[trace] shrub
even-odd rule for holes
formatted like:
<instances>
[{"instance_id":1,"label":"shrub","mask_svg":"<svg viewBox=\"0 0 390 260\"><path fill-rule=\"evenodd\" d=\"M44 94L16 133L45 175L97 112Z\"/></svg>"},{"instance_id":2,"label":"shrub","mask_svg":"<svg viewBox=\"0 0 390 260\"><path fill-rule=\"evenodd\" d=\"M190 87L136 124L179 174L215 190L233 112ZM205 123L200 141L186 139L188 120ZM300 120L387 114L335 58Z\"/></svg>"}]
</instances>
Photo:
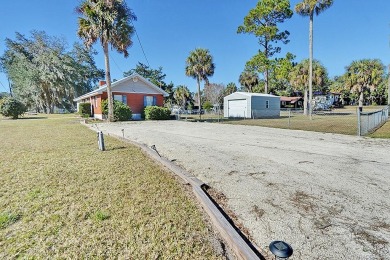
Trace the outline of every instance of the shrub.
<instances>
[{"instance_id":1,"label":"shrub","mask_svg":"<svg viewBox=\"0 0 390 260\"><path fill-rule=\"evenodd\" d=\"M115 120L120 121L126 121L131 120L132 116L132 112L129 106L128 106L121 102L117 101L115 102L114 103L114 116Z\"/></svg>"},{"instance_id":2,"label":"shrub","mask_svg":"<svg viewBox=\"0 0 390 260\"><path fill-rule=\"evenodd\" d=\"M1 100L0 109L0 113L5 116L7 117L11 117L12 119L16 119L21 115L22 115L27 111L27 107L24 104L17 100L13 98L5 98Z\"/></svg>"},{"instance_id":3,"label":"shrub","mask_svg":"<svg viewBox=\"0 0 390 260\"><path fill-rule=\"evenodd\" d=\"M154 106L146 106L144 110L146 120L166 120L170 119L170 115L171 113L170 109L164 107Z\"/></svg>"},{"instance_id":4,"label":"shrub","mask_svg":"<svg viewBox=\"0 0 390 260\"><path fill-rule=\"evenodd\" d=\"M132 112L130 107L120 101L114 100L113 106L114 108L114 120L117 121L126 121L131 120L132 116ZM108 101L107 99L102 101L102 113L105 115L109 114L108 113Z\"/></svg>"},{"instance_id":5,"label":"shrub","mask_svg":"<svg viewBox=\"0 0 390 260\"><path fill-rule=\"evenodd\" d=\"M91 103L80 103L79 106L79 114L84 117L87 117L92 116L91 105Z\"/></svg>"}]
</instances>

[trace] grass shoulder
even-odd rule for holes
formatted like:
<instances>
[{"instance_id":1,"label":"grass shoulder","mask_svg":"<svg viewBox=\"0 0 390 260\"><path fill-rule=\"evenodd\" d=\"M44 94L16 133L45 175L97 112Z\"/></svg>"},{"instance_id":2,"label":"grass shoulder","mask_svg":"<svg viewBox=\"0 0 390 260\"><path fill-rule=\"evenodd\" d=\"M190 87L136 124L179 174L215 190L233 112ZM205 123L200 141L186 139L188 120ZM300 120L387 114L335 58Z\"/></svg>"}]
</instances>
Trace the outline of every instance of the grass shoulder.
<instances>
[{"instance_id":1,"label":"grass shoulder","mask_svg":"<svg viewBox=\"0 0 390 260\"><path fill-rule=\"evenodd\" d=\"M1 198L0 203L0 243L2 248L0 258L114 258L153 259L157 258L176 259L180 258L189 259L218 259L219 257L211 245L210 229L198 207L172 175L143 154L140 149L106 136L106 152L98 151L96 134L81 125L78 118L72 115L56 116L36 115L24 120L0 120L0 151L2 163L0 167Z\"/></svg>"},{"instance_id":2,"label":"grass shoulder","mask_svg":"<svg viewBox=\"0 0 390 260\"><path fill-rule=\"evenodd\" d=\"M369 135L369 137L376 138L382 138L389 139L390 137L390 121L387 121L387 122L373 133Z\"/></svg>"}]
</instances>

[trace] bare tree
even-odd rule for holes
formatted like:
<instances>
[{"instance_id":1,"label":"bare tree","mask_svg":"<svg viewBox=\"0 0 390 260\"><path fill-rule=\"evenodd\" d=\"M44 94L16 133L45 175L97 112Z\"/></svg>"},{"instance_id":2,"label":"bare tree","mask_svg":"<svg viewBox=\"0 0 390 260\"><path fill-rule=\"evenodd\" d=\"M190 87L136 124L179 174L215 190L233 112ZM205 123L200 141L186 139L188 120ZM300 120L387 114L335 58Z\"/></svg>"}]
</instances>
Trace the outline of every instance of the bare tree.
<instances>
[{"instance_id":1,"label":"bare tree","mask_svg":"<svg viewBox=\"0 0 390 260\"><path fill-rule=\"evenodd\" d=\"M204 88L204 93L205 99L209 101L214 107L217 106L218 108L219 109L223 99L225 89L225 85L221 83L220 84L210 83L211 84L206 84Z\"/></svg>"}]
</instances>

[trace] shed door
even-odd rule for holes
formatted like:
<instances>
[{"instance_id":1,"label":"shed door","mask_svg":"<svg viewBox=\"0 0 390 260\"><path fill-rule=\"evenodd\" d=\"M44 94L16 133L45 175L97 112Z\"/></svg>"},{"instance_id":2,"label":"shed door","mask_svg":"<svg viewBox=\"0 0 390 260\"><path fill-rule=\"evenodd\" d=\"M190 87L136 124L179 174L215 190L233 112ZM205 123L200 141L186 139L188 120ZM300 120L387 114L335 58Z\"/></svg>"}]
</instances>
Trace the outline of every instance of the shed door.
<instances>
[{"instance_id":1,"label":"shed door","mask_svg":"<svg viewBox=\"0 0 390 260\"><path fill-rule=\"evenodd\" d=\"M246 117L247 109L247 100L245 99L241 99L239 100L229 100L228 103L229 113L229 117Z\"/></svg>"}]
</instances>

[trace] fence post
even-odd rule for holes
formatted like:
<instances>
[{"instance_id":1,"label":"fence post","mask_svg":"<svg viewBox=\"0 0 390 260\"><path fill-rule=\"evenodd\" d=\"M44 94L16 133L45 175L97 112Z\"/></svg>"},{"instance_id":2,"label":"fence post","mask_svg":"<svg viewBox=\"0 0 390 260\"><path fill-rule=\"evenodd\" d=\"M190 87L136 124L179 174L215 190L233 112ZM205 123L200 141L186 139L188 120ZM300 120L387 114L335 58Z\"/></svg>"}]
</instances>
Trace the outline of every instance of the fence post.
<instances>
[{"instance_id":1,"label":"fence post","mask_svg":"<svg viewBox=\"0 0 390 260\"><path fill-rule=\"evenodd\" d=\"M358 106L357 111L357 128L358 126L357 132L358 136L361 136L361 119L360 110Z\"/></svg>"},{"instance_id":2,"label":"fence post","mask_svg":"<svg viewBox=\"0 0 390 260\"><path fill-rule=\"evenodd\" d=\"M388 77L388 95L387 104L389 108L390 106L390 77ZM390 74L390 64L388 67L388 74Z\"/></svg>"},{"instance_id":3,"label":"fence post","mask_svg":"<svg viewBox=\"0 0 390 260\"><path fill-rule=\"evenodd\" d=\"M288 127L290 128L291 123L290 125L291 112L291 108L287 111L289 112L288 115Z\"/></svg>"}]
</instances>

